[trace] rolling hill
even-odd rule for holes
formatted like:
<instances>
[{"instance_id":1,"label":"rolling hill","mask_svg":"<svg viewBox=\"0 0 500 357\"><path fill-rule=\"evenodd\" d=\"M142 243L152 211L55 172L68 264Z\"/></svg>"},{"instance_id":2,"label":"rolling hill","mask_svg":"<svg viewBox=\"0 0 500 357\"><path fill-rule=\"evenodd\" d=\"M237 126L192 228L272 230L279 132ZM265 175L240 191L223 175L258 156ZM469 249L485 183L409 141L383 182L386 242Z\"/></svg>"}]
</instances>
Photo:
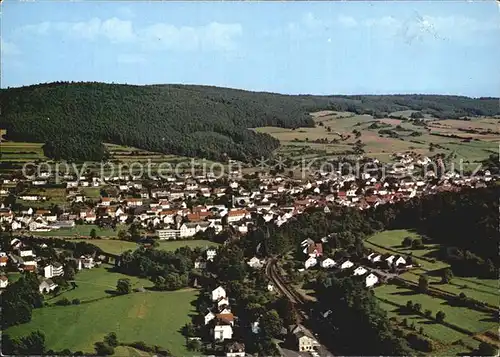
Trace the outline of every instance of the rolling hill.
<instances>
[{"instance_id":1,"label":"rolling hill","mask_svg":"<svg viewBox=\"0 0 500 357\"><path fill-rule=\"evenodd\" d=\"M254 92L216 87L181 85L155 85L141 86L116 84L56 82L25 87L2 89L0 93L0 128L7 129L7 139L44 143L44 154L55 159L84 160L102 160L108 156L103 142L136 147L151 151L220 160L231 158L248 162L261 156L267 156L279 146L279 141L266 134L255 132L247 129L264 126L274 126L287 128L310 127L315 125L309 113L320 110L347 110L359 113L382 114L400 110L419 110L439 117L454 118L466 115L498 115L498 99L492 98L475 99L455 96L402 95L386 96L333 96L287 95Z\"/></svg>"}]
</instances>

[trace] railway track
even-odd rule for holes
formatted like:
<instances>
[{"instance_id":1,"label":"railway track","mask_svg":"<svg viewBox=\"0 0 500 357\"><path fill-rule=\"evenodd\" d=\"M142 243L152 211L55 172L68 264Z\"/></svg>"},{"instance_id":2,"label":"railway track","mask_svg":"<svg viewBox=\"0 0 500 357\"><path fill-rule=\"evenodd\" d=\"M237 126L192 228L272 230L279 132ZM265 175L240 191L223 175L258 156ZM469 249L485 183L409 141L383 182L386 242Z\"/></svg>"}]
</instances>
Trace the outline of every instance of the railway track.
<instances>
[{"instance_id":1,"label":"railway track","mask_svg":"<svg viewBox=\"0 0 500 357\"><path fill-rule=\"evenodd\" d=\"M311 331L310 321L314 320L318 320L318 316L311 310L307 312L307 307L305 299L292 287L287 284L279 273L277 265L277 258L270 258L265 268L266 274L274 284L276 289L284 296L295 305L299 316L297 323L302 325L302 328L306 328L310 335L318 337L319 336ZM333 357L334 355L322 344L317 348L321 356ZM310 325L307 329L303 324ZM311 320L312 315L316 317Z\"/></svg>"},{"instance_id":2,"label":"railway track","mask_svg":"<svg viewBox=\"0 0 500 357\"><path fill-rule=\"evenodd\" d=\"M287 284L277 270L278 269L276 265L277 260L275 258L271 258L266 266L266 274L271 280L274 284L276 288L281 294L289 299L292 303L296 305L299 311L301 316L305 319L309 318L306 313L302 308L304 304L304 300L302 296L296 291Z\"/></svg>"}]
</instances>

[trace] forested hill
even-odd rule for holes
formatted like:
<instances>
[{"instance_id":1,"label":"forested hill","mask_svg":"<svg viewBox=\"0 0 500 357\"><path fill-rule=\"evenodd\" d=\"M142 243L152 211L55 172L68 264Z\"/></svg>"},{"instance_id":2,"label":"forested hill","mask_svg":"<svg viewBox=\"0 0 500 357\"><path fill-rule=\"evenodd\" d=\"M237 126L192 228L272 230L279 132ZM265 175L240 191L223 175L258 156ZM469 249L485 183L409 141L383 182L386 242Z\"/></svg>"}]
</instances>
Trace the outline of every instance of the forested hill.
<instances>
[{"instance_id":1,"label":"forested hill","mask_svg":"<svg viewBox=\"0 0 500 357\"><path fill-rule=\"evenodd\" d=\"M44 149L48 157L69 159L100 160L106 155L102 142L107 142L137 147L146 150L221 160L228 157L245 161L270 154L280 143L267 135L253 132L247 128L270 125L293 128L303 126L312 126L313 122L308 113L319 110L327 109L376 114L408 109L419 110L443 117L456 117L465 115L498 114L498 100L493 98L473 99L464 97L411 95L391 96L294 96L212 87L180 85L157 85L141 86L95 83L68 83L58 82L17 88L1 89L0 94L0 128L7 128L7 139L48 143Z\"/></svg>"}]
</instances>

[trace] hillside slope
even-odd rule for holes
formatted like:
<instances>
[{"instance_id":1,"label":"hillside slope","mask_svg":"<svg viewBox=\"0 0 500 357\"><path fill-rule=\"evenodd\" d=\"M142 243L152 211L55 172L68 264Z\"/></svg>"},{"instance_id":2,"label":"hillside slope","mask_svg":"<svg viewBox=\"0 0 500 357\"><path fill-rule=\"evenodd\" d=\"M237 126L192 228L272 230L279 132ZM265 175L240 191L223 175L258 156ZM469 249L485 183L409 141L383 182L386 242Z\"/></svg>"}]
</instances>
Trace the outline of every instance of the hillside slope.
<instances>
[{"instance_id":1,"label":"hillside slope","mask_svg":"<svg viewBox=\"0 0 500 357\"><path fill-rule=\"evenodd\" d=\"M95 83L67 83L60 82L16 88L2 89L0 93L0 104L2 111L0 118L0 128L7 129L7 139L43 142L46 155L57 159L88 160L99 160L106 156L103 142L132 146L152 151L222 160L228 157L245 161L268 155L279 145L278 141L268 135L247 130L252 127L273 126L292 128L315 125L308 112L325 109L348 110L359 112L379 113L410 109L431 111L436 115L454 116L480 114L495 114L498 109L497 100L491 98L479 100L462 97L434 96L292 96L213 87L178 85L157 85L141 86Z\"/></svg>"}]
</instances>

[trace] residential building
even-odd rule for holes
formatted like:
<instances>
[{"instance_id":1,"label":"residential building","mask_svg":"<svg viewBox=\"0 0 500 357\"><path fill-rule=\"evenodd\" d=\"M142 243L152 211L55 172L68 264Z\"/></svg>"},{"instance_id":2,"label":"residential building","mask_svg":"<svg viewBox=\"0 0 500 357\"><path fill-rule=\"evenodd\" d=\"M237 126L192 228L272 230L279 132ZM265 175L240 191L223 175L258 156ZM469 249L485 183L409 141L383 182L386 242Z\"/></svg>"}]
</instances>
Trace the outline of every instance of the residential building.
<instances>
[{"instance_id":1,"label":"residential building","mask_svg":"<svg viewBox=\"0 0 500 357\"><path fill-rule=\"evenodd\" d=\"M361 276L367 273L368 270L366 268L359 266L361 267L358 267L354 270L353 275L356 276Z\"/></svg>"},{"instance_id":2,"label":"residential building","mask_svg":"<svg viewBox=\"0 0 500 357\"><path fill-rule=\"evenodd\" d=\"M262 268L264 264L263 263L260 259L256 257L252 257L247 263L251 268L258 269Z\"/></svg>"},{"instance_id":3,"label":"residential building","mask_svg":"<svg viewBox=\"0 0 500 357\"><path fill-rule=\"evenodd\" d=\"M214 336L214 340L218 341L222 341L226 339L232 339L233 331L232 326L229 324L222 324L220 325L216 325L214 328L213 334Z\"/></svg>"},{"instance_id":4,"label":"residential building","mask_svg":"<svg viewBox=\"0 0 500 357\"><path fill-rule=\"evenodd\" d=\"M2 288L2 289L7 287L9 282L7 276L3 275L1 276L0 277L0 288Z\"/></svg>"},{"instance_id":5,"label":"residential building","mask_svg":"<svg viewBox=\"0 0 500 357\"><path fill-rule=\"evenodd\" d=\"M245 345L242 343L237 342L233 342L229 344L225 347L226 353L226 357L245 357Z\"/></svg>"},{"instance_id":6,"label":"residential building","mask_svg":"<svg viewBox=\"0 0 500 357\"><path fill-rule=\"evenodd\" d=\"M174 240L179 238L181 234L181 231L177 229L161 229L156 231L156 235L158 236L160 240Z\"/></svg>"},{"instance_id":7,"label":"residential building","mask_svg":"<svg viewBox=\"0 0 500 357\"><path fill-rule=\"evenodd\" d=\"M5 252L0 252L0 267L2 267L6 266L9 259L6 254Z\"/></svg>"},{"instance_id":8,"label":"residential building","mask_svg":"<svg viewBox=\"0 0 500 357\"><path fill-rule=\"evenodd\" d=\"M217 301L221 299L221 298L225 298L227 297L225 289L221 286L218 286L217 288L213 290L211 294L212 296L212 301Z\"/></svg>"},{"instance_id":9,"label":"residential building","mask_svg":"<svg viewBox=\"0 0 500 357\"><path fill-rule=\"evenodd\" d=\"M204 316L204 320L205 324L206 325L216 317L215 314L214 315L211 311L209 312Z\"/></svg>"},{"instance_id":10,"label":"residential building","mask_svg":"<svg viewBox=\"0 0 500 357\"><path fill-rule=\"evenodd\" d=\"M340 266L340 269L345 270L343 269L348 269L354 266L354 263L349 260L344 261Z\"/></svg>"},{"instance_id":11,"label":"residential building","mask_svg":"<svg viewBox=\"0 0 500 357\"><path fill-rule=\"evenodd\" d=\"M379 279L375 274L371 273L365 278L365 286L367 287L371 287L375 285L379 280Z\"/></svg>"},{"instance_id":12,"label":"residential building","mask_svg":"<svg viewBox=\"0 0 500 357\"><path fill-rule=\"evenodd\" d=\"M209 261L213 261L213 260L217 254L217 250L214 248L210 248L206 250L206 254L208 262Z\"/></svg>"},{"instance_id":13,"label":"residential building","mask_svg":"<svg viewBox=\"0 0 500 357\"><path fill-rule=\"evenodd\" d=\"M322 261L321 262L320 264L322 268L329 268L334 267L336 263L335 262L334 260L330 258L327 258Z\"/></svg>"},{"instance_id":14,"label":"residential building","mask_svg":"<svg viewBox=\"0 0 500 357\"><path fill-rule=\"evenodd\" d=\"M64 274L63 269L63 265L57 262L53 264L50 264L44 267L44 277L47 278L51 278L55 276L61 276Z\"/></svg>"},{"instance_id":15,"label":"residential building","mask_svg":"<svg viewBox=\"0 0 500 357\"><path fill-rule=\"evenodd\" d=\"M301 352L310 351L314 351L315 347L319 346L319 344L309 331L302 326L298 324L293 330L292 328L292 333L295 338L297 350Z\"/></svg>"},{"instance_id":16,"label":"residential building","mask_svg":"<svg viewBox=\"0 0 500 357\"><path fill-rule=\"evenodd\" d=\"M316 265L317 263L317 259L313 257L309 257L304 263L305 268L307 269L312 267Z\"/></svg>"},{"instance_id":17,"label":"residential building","mask_svg":"<svg viewBox=\"0 0 500 357\"><path fill-rule=\"evenodd\" d=\"M48 293L54 290L58 285L54 283L51 279L46 279L42 281L39 286L39 292L42 293Z\"/></svg>"}]
</instances>

